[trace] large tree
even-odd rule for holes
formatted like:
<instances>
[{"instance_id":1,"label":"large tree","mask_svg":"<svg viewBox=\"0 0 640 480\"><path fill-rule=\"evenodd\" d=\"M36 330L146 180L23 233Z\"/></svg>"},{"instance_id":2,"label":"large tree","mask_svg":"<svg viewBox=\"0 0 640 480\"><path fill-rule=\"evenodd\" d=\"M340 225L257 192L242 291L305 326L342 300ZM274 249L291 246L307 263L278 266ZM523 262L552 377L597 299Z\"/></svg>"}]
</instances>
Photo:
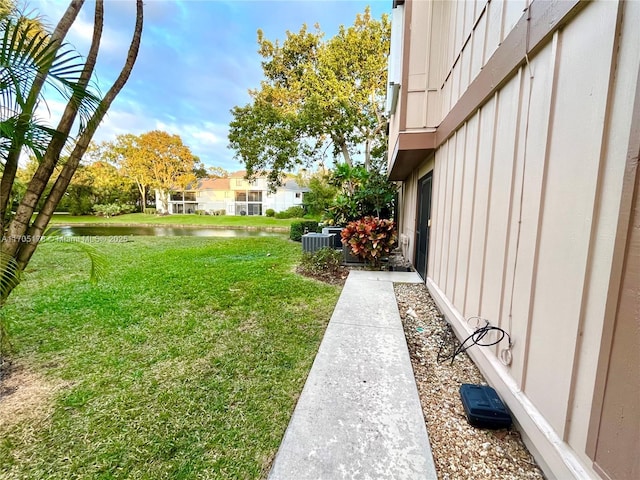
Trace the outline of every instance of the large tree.
<instances>
[{"instance_id":1,"label":"large tree","mask_svg":"<svg viewBox=\"0 0 640 480\"><path fill-rule=\"evenodd\" d=\"M198 167L199 160L182 141L179 135L172 135L166 132L155 130L136 136L131 134L119 135L114 142L102 143L101 148L103 157L120 165L123 173L134 181L138 187L144 207L148 189L158 189L163 207L167 212L169 196L171 192L183 190L190 184L197 180L197 176L194 172Z\"/></svg>"},{"instance_id":2,"label":"large tree","mask_svg":"<svg viewBox=\"0 0 640 480\"><path fill-rule=\"evenodd\" d=\"M117 167L109 163L101 161L97 161L84 165L80 165L70 184L66 194L60 203L59 210L66 211L73 215L85 215L93 213L95 205L115 204L125 207L129 206L134 209L138 198L137 190L133 181L121 174Z\"/></svg>"},{"instance_id":3,"label":"large tree","mask_svg":"<svg viewBox=\"0 0 640 480\"><path fill-rule=\"evenodd\" d=\"M97 146L93 156L102 161L110 162L119 166L123 175L135 183L139 192L142 211L146 211L148 191L152 182L150 170L146 167L146 162L141 150L137 146L138 138L132 134L122 134L117 136L114 141L104 142Z\"/></svg>"},{"instance_id":4,"label":"large tree","mask_svg":"<svg viewBox=\"0 0 640 480\"><path fill-rule=\"evenodd\" d=\"M100 161L96 161L81 168L85 178L85 183L90 186L93 203L99 203L104 204L108 203L135 204L137 198L135 185L129 178L125 177L117 167L109 163Z\"/></svg>"},{"instance_id":5,"label":"large tree","mask_svg":"<svg viewBox=\"0 0 640 480\"><path fill-rule=\"evenodd\" d=\"M258 30L258 41L264 75L260 88L249 92L252 99L249 104L232 108L233 119L230 125L229 141L238 159L244 163L249 177L259 172L268 171L271 184L277 184L283 173L312 160L322 160L326 151L332 151L334 158L341 156L346 164L352 165L354 153L361 153L368 169L374 156L383 154L386 119L384 112L386 85L386 70L389 47L390 26L386 14L379 20L372 18L368 7L364 14L358 14L353 25L347 28L342 26L334 37L325 41L318 24L312 32L304 25L298 33L287 32L287 37L282 43L270 41Z\"/></svg>"},{"instance_id":6,"label":"large tree","mask_svg":"<svg viewBox=\"0 0 640 480\"><path fill-rule=\"evenodd\" d=\"M0 217L2 236L0 255L0 306L5 302L36 249L53 213L68 187L93 136L112 103L127 81L137 58L143 26L143 1L136 0L136 20L131 42L121 72L102 98L93 90L91 81L99 52L103 26L104 8L102 0L96 0L92 41L85 61L62 43L83 5L85 0L72 0L53 33L34 32L32 22L13 13L0 19L0 62L1 66L0 97L2 101L0 112L0 154L2 169L0 189ZM43 101L46 82L67 98L67 104L55 128L40 124L35 114L38 103ZM38 158L38 166L28 182L14 214L9 207L17 170L19 157L24 148L29 148ZM57 167L59 174L48 192L47 186ZM66 146L69 153L65 162L60 163L61 153ZM36 207L44 196L42 206L34 217ZM78 131L72 133L73 125L78 125Z\"/></svg>"}]
</instances>

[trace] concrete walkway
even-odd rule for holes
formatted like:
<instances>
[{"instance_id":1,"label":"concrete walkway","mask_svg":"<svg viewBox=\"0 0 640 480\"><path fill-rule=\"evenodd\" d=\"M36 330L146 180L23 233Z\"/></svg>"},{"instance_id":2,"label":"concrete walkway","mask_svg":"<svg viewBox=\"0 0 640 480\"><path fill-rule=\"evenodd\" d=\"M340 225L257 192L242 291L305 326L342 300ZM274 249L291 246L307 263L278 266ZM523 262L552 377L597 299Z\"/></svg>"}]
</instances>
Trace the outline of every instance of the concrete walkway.
<instances>
[{"instance_id":1,"label":"concrete walkway","mask_svg":"<svg viewBox=\"0 0 640 480\"><path fill-rule=\"evenodd\" d=\"M393 288L393 282L421 282L416 273L353 271L349 275L333 314L269 475L269 480L408 479L437 479L426 429Z\"/></svg>"}]
</instances>

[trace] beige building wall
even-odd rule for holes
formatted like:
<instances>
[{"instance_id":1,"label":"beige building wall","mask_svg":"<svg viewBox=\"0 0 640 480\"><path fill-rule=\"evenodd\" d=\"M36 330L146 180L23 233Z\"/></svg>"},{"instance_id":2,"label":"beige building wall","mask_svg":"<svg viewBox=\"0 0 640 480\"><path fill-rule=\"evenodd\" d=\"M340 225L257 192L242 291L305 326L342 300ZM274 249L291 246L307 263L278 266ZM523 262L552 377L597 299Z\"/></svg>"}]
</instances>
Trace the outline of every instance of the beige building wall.
<instances>
[{"instance_id":1,"label":"beige building wall","mask_svg":"<svg viewBox=\"0 0 640 480\"><path fill-rule=\"evenodd\" d=\"M412 2L405 3L405 43L403 88L398 109L391 121L390 145L396 144L399 134L437 129L435 147L405 178L402 186L401 243L406 257L414 259L418 180L433 169L433 192L427 286L460 337L466 337L472 331L465 318L479 316L508 331L514 341L511 363L505 361L505 343L491 349L475 347L469 351L491 384L495 386L520 423L525 439L550 478L606 478L605 472L595 469L588 448L598 365L617 248L616 230L619 223L624 182L629 173L628 150L638 86L640 63L640 2L594 1L576 6L561 25L544 38L535 38L543 18L524 10L531 2L524 1ZM503 72L504 58L517 56L522 50L524 60L505 76L490 77L493 70ZM522 38L537 44L532 51L529 45L515 45L512 52L498 49L523 28ZM549 2L535 1L531 6L543 10ZM472 96L479 108L464 107ZM468 92L489 91L485 99ZM466 108L466 118L451 119Z\"/></svg>"},{"instance_id":2,"label":"beige building wall","mask_svg":"<svg viewBox=\"0 0 640 480\"><path fill-rule=\"evenodd\" d=\"M514 0L506 2L479 0L462 1L411 1L411 28L407 35L411 46L407 59L406 86L406 129L419 129L438 126L445 116L460 98L521 17L522 13L529 4L529 0Z\"/></svg>"}]
</instances>

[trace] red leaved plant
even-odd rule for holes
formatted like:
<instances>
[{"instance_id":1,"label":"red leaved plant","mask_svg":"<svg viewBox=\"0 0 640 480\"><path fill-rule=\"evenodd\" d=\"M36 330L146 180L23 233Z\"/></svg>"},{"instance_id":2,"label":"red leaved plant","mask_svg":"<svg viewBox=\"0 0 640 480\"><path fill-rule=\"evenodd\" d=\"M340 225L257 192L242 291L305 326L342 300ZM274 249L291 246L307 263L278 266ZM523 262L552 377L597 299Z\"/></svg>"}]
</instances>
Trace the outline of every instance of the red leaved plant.
<instances>
[{"instance_id":1,"label":"red leaved plant","mask_svg":"<svg viewBox=\"0 0 640 480\"><path fill-rule=\"evenodd\" d=\"M359 220L350 222L341 232L342 243L350 248L352 254L366 261L378 268L383 257L389 254L396 244L397 240L395 221L368 216Z\"/></svg>"}]
</instances>

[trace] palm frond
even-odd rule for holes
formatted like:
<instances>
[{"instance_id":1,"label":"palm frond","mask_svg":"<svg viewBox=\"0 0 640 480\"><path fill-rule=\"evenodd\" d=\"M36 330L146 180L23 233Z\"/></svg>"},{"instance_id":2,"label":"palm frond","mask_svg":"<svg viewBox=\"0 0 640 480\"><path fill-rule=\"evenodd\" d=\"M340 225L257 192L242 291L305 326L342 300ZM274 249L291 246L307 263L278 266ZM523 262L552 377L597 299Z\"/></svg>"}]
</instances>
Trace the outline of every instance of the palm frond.
<instances>
[{"instance_id":1,"label":"palm frond","mask_svg":"<svg viewBox=\"0 0 640 480\"><path fill-rule=\"evenodd\" d=\"M47 242L56 241L60 241L61 242L72 238L80 240L80 241L69 242L80 249L90 259L90 275L89 280L91 283L95 283L107 277L109 264L106 256L92 244L84 241L78 237L66 237L60 234L60 230L55 227L50 227L45 230L43 238L45 238Z\"/></svg>"},{"instance_id":2,"label":"palm frond","mask_svg":"<svg viewBox=\"0 0 640 480\"><path fill-rule=\"evenodd\" d=\"M62 96L65 101L71 101L78 107L80 132L85 129L100 104L100 99L94 82L84 86L79 80L84 64L83 58L67 44L63 44L60 48L52 42L49 34L38 29L25 18L16 19L7 18L0 20L0 97L2 108L0 108L0 122L6 122L1 133L4 140L11 138L8 134L10 126L22 126L15 131L18 146L23 143L36 153L44 143L29 144L29 140L42 139L42 133L54 134L56 130L47 130L39 123L25 121L23 114L31 115L28 96L33 82L42 71L47 73L46 85ZM28 134L29 128L37 127L38 132ZM24 123L15 123L12 118Z\"/></svg>"},{"instance_id":3,"label":"palm frond","mask_svg":"<svg viewBox=\"0 0 640 480\"><path fill-rule=\"evenodd\" d=\"M53 137L61 135L58 131L45 125L38 123L36 118L32 118L26 125L26 130L23 137L25 146L38 160L41 160L42 156ZM16 116L0 121L0 165L4 165L4 159L12 147L20 140L16 135L18 119Z\"/></svg>"},{"instance_id":4,"label":"palm frond","mask_svg":"<svg viewBox=\"0 0 640 480\"><path fill-rule=\"evenodd\" d=\"M9 294L20 282L22 277L22 273L14 257L4 253L0 252L0 307Z\"/></svg>"}]
</instances>

